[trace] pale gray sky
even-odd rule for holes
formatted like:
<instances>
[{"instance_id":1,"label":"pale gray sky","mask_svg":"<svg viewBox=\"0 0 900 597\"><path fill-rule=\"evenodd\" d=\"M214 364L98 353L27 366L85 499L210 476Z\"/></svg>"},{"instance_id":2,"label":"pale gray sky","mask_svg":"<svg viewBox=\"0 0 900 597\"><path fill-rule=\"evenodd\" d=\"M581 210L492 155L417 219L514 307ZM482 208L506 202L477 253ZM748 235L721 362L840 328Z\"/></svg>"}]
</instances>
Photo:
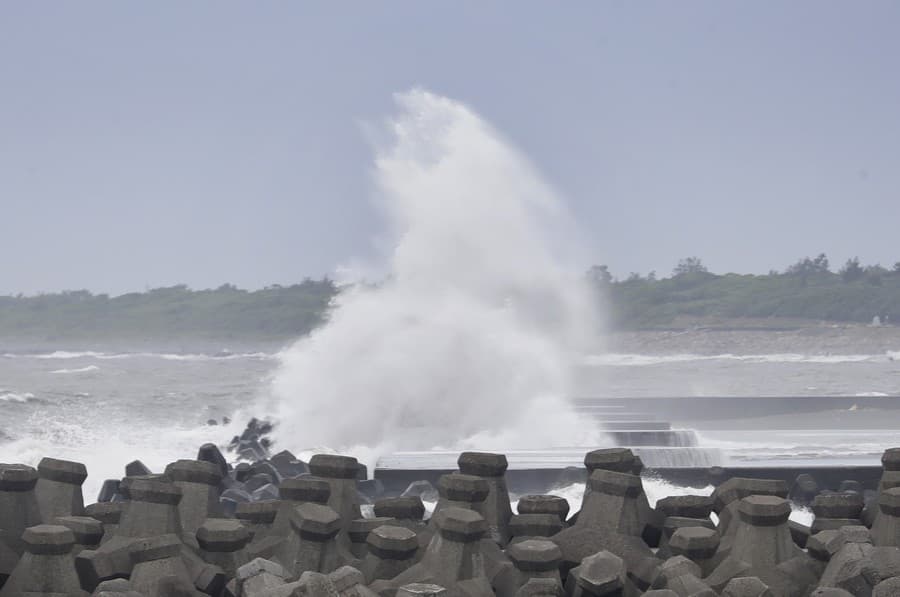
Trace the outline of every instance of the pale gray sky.
<instances>
[{"instance_id":1,"label":"pale gray sky","mask_svg":"<svg viewBox=\"0 0 900 597\"><path fill-rule=\"evenodd\" d=\"M0 294L82 288L115 293L183 282L198 288L229 282L250 288L321 276L352 257L367 254L382 225L369 204L371 153L359 126L391 113L391 93L417 85L465 101L521 148L566 198L582 227L596 263L608 263L615 273L669 271L680 256L698 255L715 271L763 272L825 250L835 265L850 256L890 265L900 259L900 3L890 1L626 2L369 2L89 1L62 3L0 1L0 205L3 209Z\"/></svg>"}]
</instances>

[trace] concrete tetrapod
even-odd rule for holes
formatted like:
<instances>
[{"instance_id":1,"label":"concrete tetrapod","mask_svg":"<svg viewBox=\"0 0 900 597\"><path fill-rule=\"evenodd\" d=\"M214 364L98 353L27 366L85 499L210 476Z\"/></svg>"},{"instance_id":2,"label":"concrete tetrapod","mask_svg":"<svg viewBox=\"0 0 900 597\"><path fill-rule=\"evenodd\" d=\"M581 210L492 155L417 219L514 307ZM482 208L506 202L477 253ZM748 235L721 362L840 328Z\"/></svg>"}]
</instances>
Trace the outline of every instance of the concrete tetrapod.
<instances>
[{"instance_id":1,"label":"concrete tetrapod","mask_svg":"<svg viewBox=\"0 0 900 597\"><path fill-rule=\"evenodd\" d=\"M86 467L80 463L49 458L43 458L38 465L38 480L35 487L35 493L42 521L49 524L59 516L80 516L84 514L84 503L82 491L82 486L87 476Z\"/></svg>"},{"instance_id":2,"label":"concrete tetrapod","mask_svg":"<svg viewBox=\"0 0 900 597\"><path fill-rule=\"evenodd\" d=\"M22 537L26 528L42 523L37 500L34 491L38 478L37 471L29 466L14 464L0 464L0 587L12 572L25 549L25 543Z\"/></svg>"},{"instance_id":3,"label":"concrete tetrapod","mask_svg":"<svg viewBox=\"0 0 900 597\"><path fill-rule=\"evenodd\" d=\"M494 592L485 574L481 539L486 535L488 528L487 522L479 513L463 508L447 507L434 515L437 532L429 544L420 562L416 564L390 581L376 581L371 588L377 592L393 587L399 587L413 583L436 584L446 589L446 597L494 597Z\"/></svg>"},{"instance_id":4,"label":"concrete tetrapod","mask_svg":"<svg viewBox=\"0 0 900 597\"><path fill-rule=\"evenodd\" d=\"M462 452L457 461L461 474L479 477L485 480L489 490L481 508L481 512L488 525L488 535L501 546L505 546L509 540L508 522L512 515L511 505L505 477L508 463L505 455L500 454L476 452Z\"/></svg>"},{"instance_id":5,"label":"concrete tetrapod","mask_svg":"<svg viewBox=\"0 0 900 597\"><path fill-rule=\"evenodd\" d=\"M793 542L787 522L791 511L789 503L784 498L768 495L753 495L739 500L738 509L741 523L736 525L736 532L732 549L705 580L715 590L721 591L733 578L755 576L764 582L776 597L787 597L803 593L815 584L818 568L810 556L798 548Z\"/></svg>"},{"instance_id":6,"label":"concrete tetrapod","mask_svg":"<svg viewBox=\"0 0 900 597\"><path fill-rule=\"evenodd\" d=\"M18 597L22 595L54 595L58 594L73 596L88 595L81 588L71 553L75 540L74 535L67 527L56 525L39 525L27 528L22 537L25 548L25 552L0 592L0 597Z\"/></svg>"}]
</instances>

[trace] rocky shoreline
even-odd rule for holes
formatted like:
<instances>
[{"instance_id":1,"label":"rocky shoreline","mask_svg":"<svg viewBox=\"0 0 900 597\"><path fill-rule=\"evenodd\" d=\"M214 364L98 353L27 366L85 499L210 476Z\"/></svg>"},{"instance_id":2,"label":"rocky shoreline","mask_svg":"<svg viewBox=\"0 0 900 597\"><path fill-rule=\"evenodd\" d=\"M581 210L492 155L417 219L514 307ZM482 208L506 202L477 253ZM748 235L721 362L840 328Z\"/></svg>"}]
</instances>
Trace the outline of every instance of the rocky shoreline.
<instances>
[{"instance_id":1,"label":"rocky shoreline","mask_svg":"<svg viewBox=\"0 0 900 597\"><path fill-rule=\"evenodd\" d=\"M585 455L585 490L580 509L573 513L566 499L551 494L519 496L514 513L505 477L508 462L502 454L463 452L458 459L459 471L443 475L435 487L427 482L412 483L401 495L388 495L353 457L319 453L304 463L285 450L270 456L265 422L254 421L229 447L238 459L233 465L214 444L203 445L194 459L174 462L156 474L137 461L127 465L124 479L106 481L96 503L85 506L81 488L88 470L80 463L45 458L35 467L0 464L0 597L39 596L157 597L420 596L655 596L900 596L900 447L884 452L882 477L877 487L867 488L850 478L835 488L820 488L813 475L803 474L791 485L782 480L733 478L721 481L711 496L678 496L661 499L651 508L642 486L643 463L627 448L600 448ZM811 507L816 517L809 528L789 520L792 502Z\"/></svg>"}]
</instances>

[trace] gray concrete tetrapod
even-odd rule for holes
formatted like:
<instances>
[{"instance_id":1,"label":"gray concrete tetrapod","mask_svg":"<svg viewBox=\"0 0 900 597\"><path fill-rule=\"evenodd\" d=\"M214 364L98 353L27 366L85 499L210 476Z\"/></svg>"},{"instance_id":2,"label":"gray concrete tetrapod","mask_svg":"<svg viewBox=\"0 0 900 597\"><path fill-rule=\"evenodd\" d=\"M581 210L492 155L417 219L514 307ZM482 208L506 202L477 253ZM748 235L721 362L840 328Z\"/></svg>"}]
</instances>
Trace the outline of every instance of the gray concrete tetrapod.
<instances>
[{"instance_id":1,"label":"gray concrete tetrapod","mask_svg":"<svg viewBox=\"0 0 900 597\"><path fill-rule=\"evenodd\" d=\"M25 547L25 552L0 592L0 597L13 597L37 595L62 595L73 596L88 595L81 588L71 553L75 540L72 531L62 525L41 525L27 528L22 537Z\"/></svg>"},{"instance_id":2,"label":"gray concrete tetrapod","mask_svg":"<svg viewBox=\"0 0 900 597\"><path fill-rule=\"evenodd\" d=\"M182 531L185 536L193 536L207 518L216 518L224 515L219 500L219 486L222 480L222 476L217 465L210 462L195 460L179 460L168 465L165 470L166 475L182 492L182 497L178 504L178 508Z\"/></svg>"},{"instance_id":3,"label":"gray concrete tetrapod","mask_svg":"<svg viewBox=\"0 0 900 597\"><path fill-rule=\"evenodd\" d=\"M134 540L131 549L131 555L133 566L130 578L132 588L148 597L169 597L174 594L193 595L195 589L193 580L181 555L182 543L176 534L164 534L158 536ZM219 589L224 588L224 577L222 577Z\"/></svg>"},{"instance_id":4,"label":"gray concrete tetrapod","mask_svg":"<svg viewBox=\"0 0 900 597\"><path fill-rule=\"evenodd\" d=\"M122 485L129 499L126 503L114 536L104 540L96 550L84 550L76 557L76 566L83 585L91 591L102 580L128 576L131 572L132 562L130 555L131 545L136 539L171 534L181 536L181 526L177 507L182 495L181 489L164 477L151 475L140 477L127 477Z\"/></svg>"},{"instance_id":5,"label":"gray concrete tetrapod","mask_svg":"<svg viewBox=\"0 0 900 597\"><path fill-rule=\"evenodd\" d=\"M881 546L900 547L900 487L882 490L878 499L879 514L872 527L871 532L874 545Z\"/></svg>"},{"instance_id":6,"label":"gray concrete tetrapod","mask_svg":"<svg viewBox=\"0 0 900 597\"><path fill-rule=\"evenodd\" d=\"M12 572L25 549L26 545L22 537L25 529L41 523L40 513L34 490L38 478L37 471L29 466L14 464L0 464L0 587Z\"/></svg>"},{"instance_id":7,"label":"gray concrete tetrapod","mask_svg":"<svg viewBox=\"0 0 900 597\"><path fill-rule=\"evenodd\" d=\"M506 552L515 567L515 584L517 588L521 588L533 579L549 579L556 585L562 588L559 566L562 556L559 547L551 541L544 539L528 539L509 546Z\"/></svg>"},{"instance_id":8,"label":"gray concrete tetrapod","mask_svg":"<svg viewBox=\"0 0 900 597\"><path fill-rule=\"evenodd\" d=\"M488 531L488 524L481 515L473 510L455 507L447 507L434 515L437 532L429 544L420 562L416 564L390 581L376 581L372 586L373 590L380 592L412 583L436 584L452 592L460 591L472 597L494 597L494 592L486 576L481 541Z\"/></svg>"},{"instance_id":9,"label":"gray concrete tetrapod","mask_svg":"<svg viewBox=\"0 0 900 597\"><path fill-rule=\"evenodd\" d=\"M381 525L370 532L367 538L368 552L362 564L361 569L368 585L377 580L390 580L411 567L415 563L416 555L419 546L415 532L403 527L388 525Z\"/></svg>"},{"instance_id":10,"label":"gray concrete tetrapod","mask_svg":"<svg viewBox=\"0 0 900 597\"><path fill-rule=\"evenodd\" d=\"M360 506L361 502L356 483L360 466L356 458L329 454L316 454L310 459L309 466L311 473L327 481L330 487L330 493L327 504L339 515L341 522L341 541L345 543L348 550L350 541L348 534L351 521L362 517Z\"/></svg>"},{"instance_id":11,"label":"gray concrete tetrapod","mask_svg":"<svg viewBox=\"0 0 900 597\"><path fill-rule=\"evenodd\" d=\"M250 533L239 520L231 519L211 519L206 520L197 531L196 536L202 559L206 562L220 567L228 578L233 578L236 574L238 568L247 563L246 546L250 540Z\"/></svg>"},{"instance_id":12,"label":"gray concrete tetrapod","mask_svg":"<svg viewBox=\"0 0 900 597\"><path fill-rule=\"evenodd\" d=\"M35 489L35 493L38 503L42 521L49 524L56 518L62 516L80 516L84 514L84 503L82 491L82 486L87 476L86 467L80 463L49 458L43 458L38 465L38 479Z\"/></svg>"},{"instance_id":13,"label":"gray concrete tetrapod","mask_svg":"<svg viewBox=\"0 0 900 597\"><path fill-rule=\"evenodd\" d=\"M505 455L500 454L476 452L462 452L457 460L460 473L483 478L487 483L489 491L480 511L488 524L489 534L499 545L504 546L508 543L509 537L508 523L512 515L511 505L505 477L508 463Z\"/></svg>"},{"instance_id":14,"label":"gray concrete tetrapod","mask_svg":"<svg viewBox=\"0 0 900 597\"><path fill-rule=\"evenodd\" d=\"M310 571L326 574L353 561L352 556L343 550L336 539L341 529L341 519L331 507L318 504L306 503L294 507L293 515L291 521L292 533L278 548L275 559L284 566L288 580L297 579L305 572Z\"/></svg>"}]
</instances>

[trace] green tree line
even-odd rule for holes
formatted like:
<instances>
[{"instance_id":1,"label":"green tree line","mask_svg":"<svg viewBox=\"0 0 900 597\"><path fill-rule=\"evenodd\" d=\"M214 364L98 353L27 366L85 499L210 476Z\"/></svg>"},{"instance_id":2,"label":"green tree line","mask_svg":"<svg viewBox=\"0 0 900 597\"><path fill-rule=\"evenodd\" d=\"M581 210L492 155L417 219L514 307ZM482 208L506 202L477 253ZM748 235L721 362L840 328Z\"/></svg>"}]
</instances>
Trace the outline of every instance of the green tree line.
<instances>
[{"instance_id":1,"label":"green tree line","mask_svg":"<svg viewBox=\"0 0 900 597\"><path fill-rule=\"evenodd\" d=\"M0 297L0 337L26 337L50 340L76 338L104 339L109 337L157 339L188 337L273 339L294 337L307 333L323 322L330 302L339 290L330 279L308 280L289 286L272 286L256 291L243 290L229 284L211 290L191 290L185 284L112 297L83 290L33 296Z\"/></svg>"},{"instance_id":2,"label":"green tree line","mask_svg":"<svg viewBox=\"0 0 900 597\"><path fill-rule=\"evenodd\" d=\"M884 323L900 323L900 262L890 268L862 264L855 257L833 271L825 254L802 259L782 271L772 271L765 275L717 274L710 272L698 257L682 258L668 277L633 273L619 280L604 264L591 267L587 273L588 281L595 288L614 329L633 329L669 326L683 318L752 319L788 318L840 322L870 323L876 316ZM326 320L330 303L341 289L328 278L249 291L227 284L215 289L196 290L180 285L112 297L83 290L30 296L0 296L0 338L37 338L45 340L125 338L168 339L191 337L218 339L290 339L307 333Z\"/></svg>"},{"instance_id":3,"label":"green tree line","mask_svg":"<svg viewBox=\"0 0 900 597\"><path fill-rule=\"evenodd\" d=\"M862 265L857 257L850 259L834 272L826 255L821 254L814 258L805 257L782 271L771 271L766 275L716 274L709 271L699 258L692 257L680 260L669 277L659 278L652 272L645 276L633 273L621 280L613 277L605 265L593 266L588 273L588 279L605 298L613 327L634 328L664 326L680 317L743 318L792 318L841 322L870 323L877 317L883 323L900 322L900 261L889 269L878 265Z\"/></svg>"}]
</instances>

